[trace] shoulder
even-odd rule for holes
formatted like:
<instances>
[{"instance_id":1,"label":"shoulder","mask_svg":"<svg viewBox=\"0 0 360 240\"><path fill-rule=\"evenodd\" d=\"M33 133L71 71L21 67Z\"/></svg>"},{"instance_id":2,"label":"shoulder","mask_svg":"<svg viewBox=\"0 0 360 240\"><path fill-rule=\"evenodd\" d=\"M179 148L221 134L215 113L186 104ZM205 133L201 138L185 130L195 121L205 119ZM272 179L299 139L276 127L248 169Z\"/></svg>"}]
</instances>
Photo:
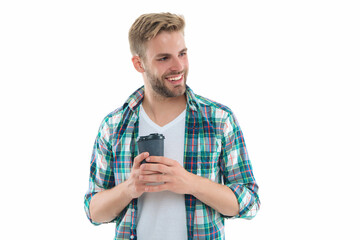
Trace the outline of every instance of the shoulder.
<instances>
[{"instance_id":1,"label":"shoulder","mask_svg":"<svg viewBox=\"0 0 360 240\"><path fill-rule=\"evenodd\" d=\"M130 117L131 118L132 114L136 112L138 107L139 107L143 99L144 93L144 89L145 88L141 87L131 94L122 106L109 113L103 120L102 124L105 124L111 127L115 127L123 122L128 121Z\"/></svg>"},{"instance_id":2,"label":"shoulder","mask_svg":"<svg viewBox=\"0 0 360 240\"><path fill-rule=\"evenodd\" d=\"M216 133L221 135L222 137L237 136L241 136L242 134L240 126L236 117L232 110L228 107L222 104L204 97L195 94L203 116L205 116L207 123L208 121Z\"/></svg>"},{"instance_id":3,"label":"shoulder","mask_svg":"<svg viewBox=\"0 0 360 240\"><path fill-rule=\"evenodd\" d=\"M208 119L212 119L216 121L217 122L222 122L226 121L229 117L233 119L234 115L232 111L229 107L222 104L218 102L205 97L201 96L197 94L192 94L195 99L198 108L201 112L203 116L207 117Z\"/></svg>"},{"instance_id":4,"label":"shoulder","mask_svg":"<svg viewBox=\"0 0 360 240\"><path fill-rule=\"evenodd\" d=\"M187 90L186 92L188 104L190 105L190 108L202 111L202 112L211 110L213 113L213 111L225 114L225 115L229 114L233 114L230 108L224 105L205 97L199 95L194 93L192 89L188 86L187 85Z\"/></svg>"},{"instance_id":5,"label":"shoulder","mask_svg":"<svg viewBox=\"0 0 360 240\"><path fill-rule=\"evenodd\" d=\"M197 94L195 94L195 96L198 102L200 107L203 108L208 108L212 109L216 111L223 112L227 114L232 114L232 110L228 107L218 102L211 100L208 98L201 96Z\"/></svg>"},{"instance_id":6,"label":"shoulder","mask_svg":"<svg viewBox=\"0 0 360 240\"><path fill-rule=\"evenodd\" d=\"M191 91L192 102L196 104L197 108L200 112L203 119L203 124L209 124L214 131L220 134L224 134L226 135L232 131L236 131L240 128L234 113L229 107L222 104L218 102L202 96L195 94Z\"/></svg>"},{"instance_id":7,"label":"shoulder","mask_svg":"<svg viewBox=\"0 0 360 240\"><path fill-rule=\"evenodd\" d=\"M121 107L117 109L116 109L104 117L100 125L98 132L98 138L104 139L106 142L110 142L114 133L120 124L121 125L123 124L121 123L124 119L124 112L126 112L126 108L122 107Z\"/></svg>"},{"instance_id":8,"label":"shoulder","mask_svg":"<svg viewBox=\"0 0 360 240\"><path fill-rule=\"evenodd\" d=\"M102 125L106 125L110 127L112 127L119 124L122 121L127 110L127 108L123 106L116 109L105 116L102 122Z\"/></svg>"}]
</instances>

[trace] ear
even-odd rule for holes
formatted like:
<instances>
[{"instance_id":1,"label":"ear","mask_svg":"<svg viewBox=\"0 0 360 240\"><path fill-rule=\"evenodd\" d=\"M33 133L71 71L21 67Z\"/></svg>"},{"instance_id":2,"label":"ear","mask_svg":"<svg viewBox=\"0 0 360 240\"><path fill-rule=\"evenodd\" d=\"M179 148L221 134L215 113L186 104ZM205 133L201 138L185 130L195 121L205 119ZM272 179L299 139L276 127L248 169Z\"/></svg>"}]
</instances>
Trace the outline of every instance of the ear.
<instances>
[{"instance_id":1,"label":"ear","mask_svg":"<svg viewBox=\"0 0 360 240\"><path fill-rule=\"evenodd\" d=\"M139 56L133 56L132 59L133 64L135 69L139 72L141 73L145 72L141 59Z\"/></svg>"}]
</instances>

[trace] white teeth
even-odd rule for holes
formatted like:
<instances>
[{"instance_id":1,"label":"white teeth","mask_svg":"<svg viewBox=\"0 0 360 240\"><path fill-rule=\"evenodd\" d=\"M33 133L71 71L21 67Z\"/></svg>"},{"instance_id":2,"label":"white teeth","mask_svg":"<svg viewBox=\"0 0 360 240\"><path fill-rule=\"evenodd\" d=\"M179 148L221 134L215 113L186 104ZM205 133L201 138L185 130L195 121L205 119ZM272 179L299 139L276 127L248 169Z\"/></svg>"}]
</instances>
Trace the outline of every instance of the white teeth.
<instances>
[{"instance_id":1,"label":"white teeth","mask_svg":"<svg viewBox=\"0 0 360 240\"><path fill-rule=\"evenodd\" d=\"M176 81L181 79L182 75L179 75L181 76L170 78L167 79L171 81Z\"/></svg>"}]
</instances>

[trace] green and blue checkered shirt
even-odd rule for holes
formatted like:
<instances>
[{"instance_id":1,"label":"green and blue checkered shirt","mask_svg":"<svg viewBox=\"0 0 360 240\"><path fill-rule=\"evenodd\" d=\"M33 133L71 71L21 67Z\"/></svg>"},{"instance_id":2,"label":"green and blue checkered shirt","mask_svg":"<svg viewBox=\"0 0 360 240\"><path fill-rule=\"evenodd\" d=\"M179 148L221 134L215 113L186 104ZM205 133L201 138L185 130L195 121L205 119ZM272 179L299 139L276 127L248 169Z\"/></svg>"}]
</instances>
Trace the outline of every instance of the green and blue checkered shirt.
<instances>
[{"instance_id":1,"label":"green and blue checkered shirt","mask_svg":"<svg viewBox=\"0 0 360 240\"><path fill-rule=\"evenodd\" d=\"M250 219L254 217L259 209L260 205L258 194L258 187L255 180L241 129L230 109L218 103L194 94L192 90L187 86L186 92L187 102L185 132L184 167L187 171L227 186L233 191L239 201L240 211L234 218L243 218ZM137 142L140 105L144 96L144 88L142 87L133 93L128 99L123 106L106 116L101 125L94 145L90 169L89 188L85 196L85 211L90 221L97 225L90 217L89 205L92 197L98 192L110 189L129 178L132 167L133 159L138 155ZM188 236L189 240L202 239L216 240L225 239L224 222L225 216L206 205L191 195L185 195L185 204L186 208ZM137 199L133 199L125 209L112 221L116 223L115 240L126 239L137 239L136 228L137 206Z\"/></svg>"}]
</instances>

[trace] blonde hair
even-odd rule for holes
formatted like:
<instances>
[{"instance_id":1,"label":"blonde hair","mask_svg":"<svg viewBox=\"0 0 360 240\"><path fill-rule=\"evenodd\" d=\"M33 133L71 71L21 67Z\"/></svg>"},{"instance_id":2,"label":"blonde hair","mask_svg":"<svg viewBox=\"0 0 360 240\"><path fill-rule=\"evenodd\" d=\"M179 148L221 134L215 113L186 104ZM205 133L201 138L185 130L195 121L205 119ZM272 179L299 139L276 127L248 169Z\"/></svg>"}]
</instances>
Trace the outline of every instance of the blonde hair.
<instances>
[{"instance_id":1,"label":"blonde hair","mask_svg":"<svg viewBox=\"0 0 360 240\"><path fill-rule=\"evenodd\" d=\"M137 18L131 27L129 31L129 38L130 50L133 56L137 55L141 57L141 58L145 58L146 42L152 39L157 36L160 32L164 31L169 32L180 31L184 34L185 21L183 16L169 13L151 13L149 14L144 14Z\"/></svg>"}]
</instances>

